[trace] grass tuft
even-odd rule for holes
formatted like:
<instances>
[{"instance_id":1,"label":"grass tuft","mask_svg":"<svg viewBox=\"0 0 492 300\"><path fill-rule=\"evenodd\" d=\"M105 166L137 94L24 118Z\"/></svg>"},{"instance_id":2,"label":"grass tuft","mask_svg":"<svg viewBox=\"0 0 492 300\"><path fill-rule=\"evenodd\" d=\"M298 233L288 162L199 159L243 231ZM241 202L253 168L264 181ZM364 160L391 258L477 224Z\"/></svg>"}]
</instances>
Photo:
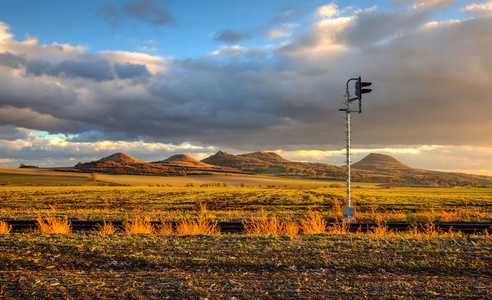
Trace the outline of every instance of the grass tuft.
<instances>
[{"instance_id":1,"label":"grass tuft","mask_svg":"<svg viewBox=\"0 0 492 300\"><path fill-rule=\"evenodd\" d=\"M176 228L177 233L183 235L216 235L220 233L220 228L217 221L209 221L201 214L197 220L184 220L177 223Z\"/></svg>"},{"instance_id":2,"label":"grass tuft","mask_svg":"<svg viewBox=\"0 0 492 300\"><path fill-rule=\"evenodd\" d=\"M300 225L301 229L304 234L314 234L325 233L327 229L327 223L321 216L318 212L309 211L308 215L306 219L301 220Z\"/></svg>"},{"instance_id":3,"label":"grass tuft","mask_svg":"<svg viewBox=\"0 0 492 300\"><path fill-rule=\"evenodd\" d=\"M260 210L260 216L255 218L251 221L242 221L243 225L247 234L256 235L267 235L269 234L278 235L282 234L282 230L280 222L275 214L269 218L264 210Z\"/></svg>"},{"instance_id":4,"label":"grass tuft","mask_svg":"<svg viewBox=\"0 0 492 300\"><path fill-rule=\"evenodd\" d=\"M48 215L46 219L47 220L44 220L40 217L38 217L37 222L37 226L39 230L42 234L67 234L71 233L72 229L71 222L69 221L68 220L66 216L62 219L57 219L52 217Z\"/></svg>"},{"instance_id":5,"label":"grass tuft","mask_svg":"<svg viewBox=\"0 0 492 300\"><path fill-rule=\"evenodd\" d=\"M168 222L165 222L161 221L161 223L155 226L155 232L159 234L167 235L171 235L173 232L172 223Z\"/></svg>"},{"instance_id":6,"label":"grass tuft","mask_svg":"<svg viewBox=\"0 0 492 300\"><path fill-rule=\"evenodd\" d=\"M126 222L123 223L123 228L127 233L132 234L150 234L154 232L154 228L150 222L142 219L137 219L132 221Z\"/></svg>"},{"instance_id":7,"label":"grass tuft","mask_svg":"<svg viewBox=\"0 0 492 300\"><path fill-rule=\"evenodd\" d=\"M100 234L105 235L111 235L115 233L117 229L116 228L112 223L113 222L106 223L106 221L104 221L103 225L99 224L96 225L96 229L98 230Z\"/></svg>"},{"instance_id":8,"label":"grass tuft","mask_svg":"<svg viewBox=\"0 0 492 300\"><path fill-rule=\"evenodd\" d=\"M327 231L331 233L338 234L344 234L348 233L349 229L349 222L348 222L343 219L340 220L337 218L335 223L327 227Z\"/></svg>"},{"instance_id":9,"label":"grass tuft","mask_svg":"<svg viewBox=\"0 0 492 300\"><path fill-rule=\"evenodd\" d=\"M282 224L282 234L293 237L294 236L298 236L300 231L300 228L298 223L292 222L287 222Z\"/></svg>"},{"instance_id":10,"label":"grass tuft","mask_svg":"<svg viewBox=\"0 0 492 300\"><path fill-rule=\"evenodd\" d=\"M10 232L11 231L11 227L8 223L4 221L0 221L0 234L6 234Z\"/></svg>"}]
</instances>

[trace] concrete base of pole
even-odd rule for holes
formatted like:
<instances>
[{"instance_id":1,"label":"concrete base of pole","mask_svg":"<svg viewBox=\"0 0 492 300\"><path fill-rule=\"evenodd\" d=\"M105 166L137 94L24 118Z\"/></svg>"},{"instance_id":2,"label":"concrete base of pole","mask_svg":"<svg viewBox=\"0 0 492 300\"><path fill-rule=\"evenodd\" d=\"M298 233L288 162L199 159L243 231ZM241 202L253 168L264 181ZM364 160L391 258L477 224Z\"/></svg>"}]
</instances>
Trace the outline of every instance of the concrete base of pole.
<instances>
[{"instance_id":1,"label":"concrete base of pole","mask_svg":"<svg viewBox=\"0 0 492 300\"><path fill-rule=\"evenodd\" d=\"M345 207L344 210L344 219L347 221L354 221L354 212L356 210L352 207Z\"/></svg>"}]
</instances>

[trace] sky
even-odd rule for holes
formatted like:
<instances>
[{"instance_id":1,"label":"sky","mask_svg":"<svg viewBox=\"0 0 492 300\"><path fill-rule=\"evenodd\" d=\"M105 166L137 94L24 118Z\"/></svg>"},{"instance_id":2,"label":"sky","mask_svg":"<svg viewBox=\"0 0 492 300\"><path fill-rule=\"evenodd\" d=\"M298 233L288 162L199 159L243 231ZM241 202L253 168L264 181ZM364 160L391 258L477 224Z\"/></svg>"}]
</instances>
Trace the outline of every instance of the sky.
<instances>
[{"instance_id":1,"label":"sky","mask_svg":"<svg viewBox=\"0 0 492 300\"><path fill-rule=\"evenodd\" d=\"M414 0L362 1L281 0L168 0L60 1L17 0L0 2L0 167L17 167L22 163L43 167L68 166L101 158L121 151L143 161L154 162L182 152L201 160L220 150L235 154L272 150L290 160L344 164L345 128L344 97L347 80L359 76L372 83L372 92L362 96L362 114L352 113L352 160L356 161L373 152L389 154L411 167L492 175L492 1Z\"/></svg>"}]
</instances>

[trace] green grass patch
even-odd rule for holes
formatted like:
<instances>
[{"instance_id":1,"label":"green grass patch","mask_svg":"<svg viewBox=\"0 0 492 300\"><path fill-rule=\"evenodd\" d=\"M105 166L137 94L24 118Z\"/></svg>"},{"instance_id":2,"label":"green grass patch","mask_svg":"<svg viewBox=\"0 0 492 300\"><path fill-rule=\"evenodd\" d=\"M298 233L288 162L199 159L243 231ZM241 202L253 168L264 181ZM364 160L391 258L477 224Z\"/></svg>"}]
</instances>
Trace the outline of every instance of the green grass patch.
<instances>
[{"instance_id":1,"label":"green grass patch","mask_svg":"<svg viewBox=\"0 0 492 300\"><path fill-rule=\"evenodd\" d=\"M268 168L258 174L265 175L277 175L282 174L285 170L285 168L281 167L270 167Z\"/></svg>"}]
</instances>

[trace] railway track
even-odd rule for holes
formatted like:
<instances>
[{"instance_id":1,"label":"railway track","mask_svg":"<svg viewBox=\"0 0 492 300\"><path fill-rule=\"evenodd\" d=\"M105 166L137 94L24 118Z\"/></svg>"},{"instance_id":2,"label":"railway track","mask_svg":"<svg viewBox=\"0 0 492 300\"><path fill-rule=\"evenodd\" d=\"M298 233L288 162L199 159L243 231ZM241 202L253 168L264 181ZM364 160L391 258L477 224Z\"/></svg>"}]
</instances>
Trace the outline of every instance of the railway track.
<instances>
[{"instance_id":1,"label":"railway track","mask_svg":"<svg viewBox=\"0 0 492 300\"><path fill-rule=\"evenodd\" d=\"M439 231L446 232L461 232L464 234L482 234L486 231L492 234L492 223L471 223L461 222L459 223L388 223L384 224L388 230L399 232L411 229L423 232L432 228ZM27 232L37 230L37 221L33 220L3 220L11 226L13 232ZM90 231L97 230L97 224L103 225L104 221L92 221L70 220L73 231ZM242 222L218 222L221 233L243 233L245 229ZM376 223L360 223L355 222L347 224L349 232L366 232L371 231L381 225ZM114 226L123 231L123 225L124 221L111 221ZM160 221L151 221L150 223L154 225L160 224ZM176 222L171 222L174 228L176 227ZM328 226L333 226L335 223L328 223Z\"/></svg>"}]
</instances>

